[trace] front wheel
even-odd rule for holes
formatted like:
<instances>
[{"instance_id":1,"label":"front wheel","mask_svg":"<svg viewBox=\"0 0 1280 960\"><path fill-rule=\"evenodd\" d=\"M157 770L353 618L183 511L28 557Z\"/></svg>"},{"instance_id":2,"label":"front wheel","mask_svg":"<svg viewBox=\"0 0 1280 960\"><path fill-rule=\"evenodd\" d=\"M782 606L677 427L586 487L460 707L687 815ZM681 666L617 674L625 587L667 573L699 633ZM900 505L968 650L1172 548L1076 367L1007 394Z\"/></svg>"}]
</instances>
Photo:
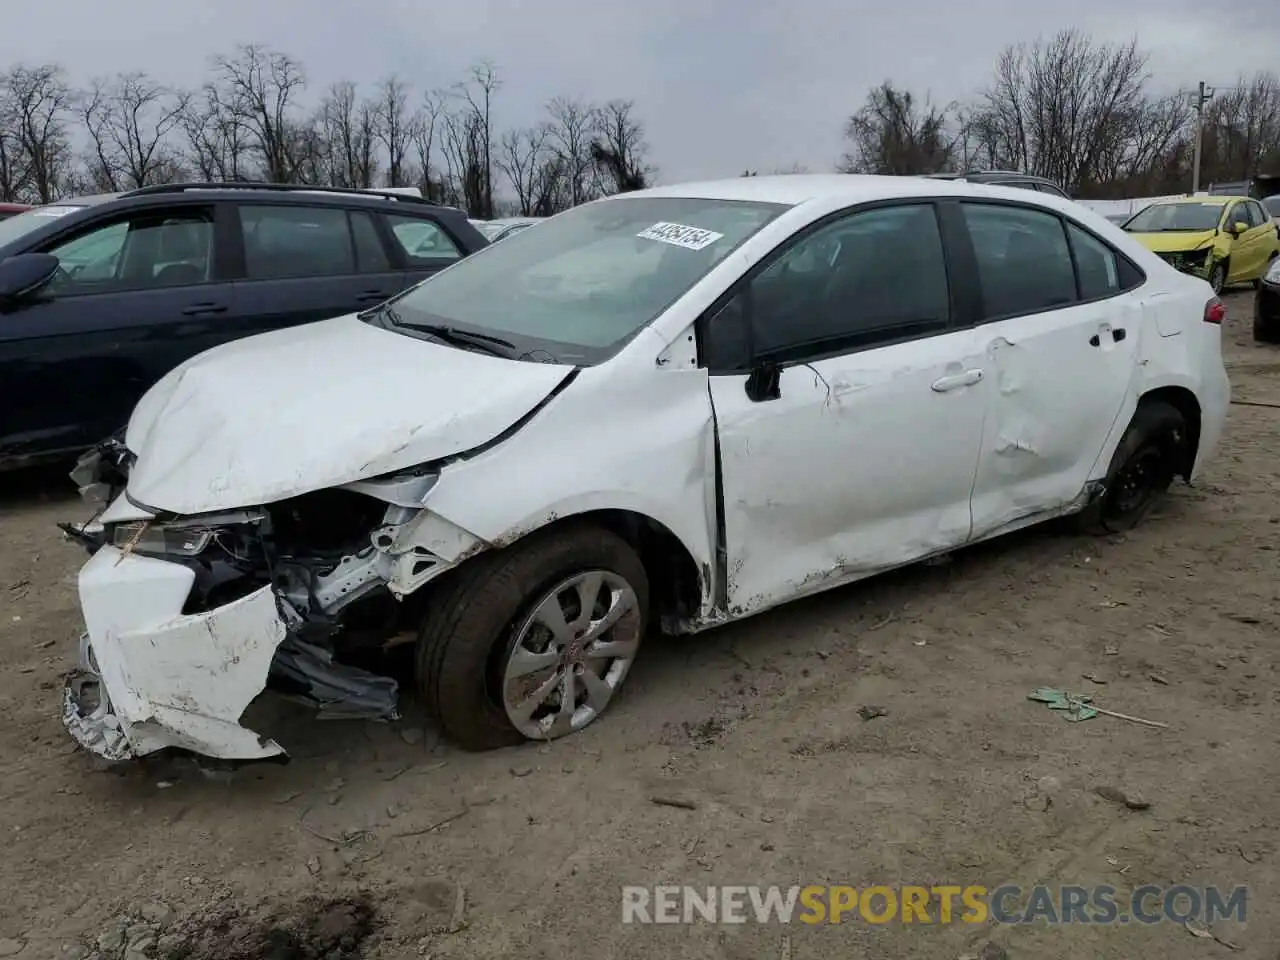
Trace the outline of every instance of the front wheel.
<instances>
[{"instance_id":1,"label":"front wheel","mask_svg":"<svg viewBox=\"0 0 1280 960\"><path fill-rule=\"evenodd\" d=\"M1116 533L1128 531L1137 525L1171 485L1186 448L1186 425L1183 415L1170 404L1156 402L1139 406L1113 455L1105 482L1104 494L1077 516L1077 527L1086 533Z\"/></svg>"},{"instance_id":2,"label":"front wheel","mask_svg":"<svg viewBox=\"0 0 1280 960\"><path fill-rule=\"evenodd\" d=\"M447 735L466 750L488 750L532 740L555 739L580 730L598 718L610 704L631 669L647 626L649 587L644 566L630 544L606 530L585 523L535 534L507 549L478 556L462 567L433 596L418 639L418 678L428 709L436 716Z\"/></svg>"},{"instance_id":3,"label":"front wheel","mask_svg":"<svg viewBox=\"0 0 1280 960\"><path fill-rule=\"evenodd\" d=\"M1227 274L1226 265L1220 262L1213 265L1208 278L1208 281L1215 294L1221 294L1226 284Z\"/></svg>"}]
</instances>

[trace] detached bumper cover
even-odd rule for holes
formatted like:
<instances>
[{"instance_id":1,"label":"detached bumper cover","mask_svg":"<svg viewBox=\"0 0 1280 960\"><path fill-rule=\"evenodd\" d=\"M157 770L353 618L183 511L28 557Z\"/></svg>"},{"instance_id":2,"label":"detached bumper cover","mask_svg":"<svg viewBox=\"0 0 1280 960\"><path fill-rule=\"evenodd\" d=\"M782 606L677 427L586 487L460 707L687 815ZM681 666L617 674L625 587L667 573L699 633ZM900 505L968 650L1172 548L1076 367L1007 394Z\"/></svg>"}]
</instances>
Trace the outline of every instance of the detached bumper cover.
<instances>
[{"instance_id":1,"label":"detached bumper cover","mask_svg":"<svg viewBox=\"0 0 1280 960\"><path fill-rule=\"evenodd\" d=\"M195 574L183 565L133 554L129 555L107 545L93 555L79 575L79 595L88 633L81 645L81 667L66 680L63 722L74 739L93 753L111 760L129 759L173 746L216 758L250 760L285 754L277 743L241 727L238 720L249 704L265 687L274 655L288 633L273 591L268 586L208 613L185 615L181 613Z\"/></svg>"}]
</instances>

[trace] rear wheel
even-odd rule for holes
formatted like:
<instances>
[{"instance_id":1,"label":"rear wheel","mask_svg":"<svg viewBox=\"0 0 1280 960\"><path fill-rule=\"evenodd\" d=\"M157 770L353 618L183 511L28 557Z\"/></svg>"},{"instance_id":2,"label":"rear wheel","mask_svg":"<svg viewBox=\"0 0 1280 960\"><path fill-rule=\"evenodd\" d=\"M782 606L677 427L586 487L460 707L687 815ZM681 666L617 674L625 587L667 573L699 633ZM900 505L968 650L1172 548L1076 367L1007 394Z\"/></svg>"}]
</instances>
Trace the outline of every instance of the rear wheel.
<instances>
[{"instance_id":1,"label":"rear wheel","mask_svg":"<svg viewBox=\"0 0 1280 960\"><path fill-rule=\"evenodd\" d=\"M451 580L433 595L418 640L418 678L428 709L438 718L446 734L467 750L488 750L529 740L550 740L581 730L604 712L623 683L636 656L647 625L649 587L643 564L628 543L606 530L586 523L537 534L504 550L478 556L456 571Z\"/></svg>"},{"instance_id":2,"label":"rear wheel","mask_svg":"<svg viewBox=\"0 0 1280 960\"><path fill-rule=\"evenodd\" d=\"M1185 451L1186 425L1182 414L1170 404L1155 402L1140 405L1113 455L1106 479L1104 494L1077 516L1077 527L1086 532L1106 534L1128 531L1137 525L1171 485Z\"/></svg>"}]
</instances>

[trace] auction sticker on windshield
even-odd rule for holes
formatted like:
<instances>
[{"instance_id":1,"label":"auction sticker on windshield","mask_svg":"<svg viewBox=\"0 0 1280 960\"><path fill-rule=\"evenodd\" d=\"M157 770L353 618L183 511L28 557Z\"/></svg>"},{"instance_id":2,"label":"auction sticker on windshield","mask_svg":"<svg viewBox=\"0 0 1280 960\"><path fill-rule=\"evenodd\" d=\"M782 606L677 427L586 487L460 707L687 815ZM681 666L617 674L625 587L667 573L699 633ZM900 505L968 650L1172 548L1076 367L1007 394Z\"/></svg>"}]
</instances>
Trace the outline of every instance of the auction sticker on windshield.
<instances>
[{"instance_id":1,"label":"auction sticker on windshield","mask_svg":"<svg viewBox=\"0 0 1280 960\"><path fill-rule=\"evenodd\" d=\"M658 241L692 250L701 250L723 238L723 234L691 226L667 222L657 222L639 233L636 237Z\"/></svg>"}]
</instances>

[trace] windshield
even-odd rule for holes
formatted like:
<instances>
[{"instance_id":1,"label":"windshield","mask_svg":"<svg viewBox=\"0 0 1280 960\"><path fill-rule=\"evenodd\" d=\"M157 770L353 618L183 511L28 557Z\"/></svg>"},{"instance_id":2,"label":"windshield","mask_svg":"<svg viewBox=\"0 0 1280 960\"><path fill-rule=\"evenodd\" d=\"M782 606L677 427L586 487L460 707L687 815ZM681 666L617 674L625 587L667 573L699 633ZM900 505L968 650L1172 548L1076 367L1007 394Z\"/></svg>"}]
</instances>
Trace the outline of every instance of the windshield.
<instances>
[{"instance_id":1,"label":"windshield","mask_svg":"<svg viewBox=\"0 0 1280 960\"><path fill-rule=\"evenodd\" d=\"M636 197L587 203L541 223L537 231L520 231L434 275L391 301L381 316L405 334L414 335L414 325L446 326L463 332L484 333L509 343L512 357L577 364L600 363L663 312L733 250L786 209L783 205L709 199Z\"/></svg>"},{"instance_id":2,"label":"windshield","mask_svg":"<svg viewBox=\"0 0 1280 960\"><path fill-rule=\"evenodd\" d=\"M1139 233L1174 232L1203 232L1217 228L1224 206L1220 203L1161 203L1150 205L1134 216L1124 227L1125 231Z\"/></svg>"},{"instance_id":3,"label":"windshield","mask_svg":"<svg viewBox=\"0 0 1280 960\"><path fill-rule=\"evenodd\" d=\"M55 218L84 208L81 206L54 204L35 208L0 221L0 246L18 239L26 234L50 223Z\"/></svg>"}]
</instances>

